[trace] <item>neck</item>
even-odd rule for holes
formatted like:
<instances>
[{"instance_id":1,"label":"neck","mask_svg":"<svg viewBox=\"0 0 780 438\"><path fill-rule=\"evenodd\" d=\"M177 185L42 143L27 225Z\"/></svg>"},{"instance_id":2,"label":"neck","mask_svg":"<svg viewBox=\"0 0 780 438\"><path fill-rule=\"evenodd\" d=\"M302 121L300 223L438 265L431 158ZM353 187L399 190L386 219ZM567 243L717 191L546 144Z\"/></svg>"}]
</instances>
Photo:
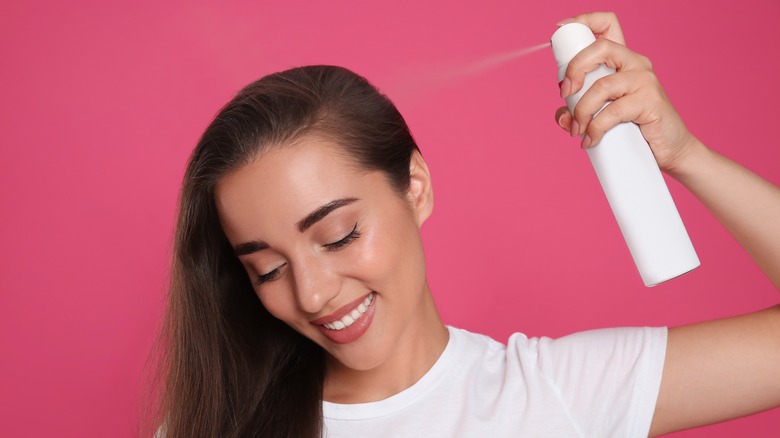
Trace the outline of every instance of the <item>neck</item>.
<instances>
[{"instance_id":1,"label":"neck","mask_svg":"<svg viewBox=\"0 0 780 438\"><path fill-rule=\"evenodd\" d=\"M327 358L323 398L330 402L347 404L371 402L385 399L410 387L426 374L433 366L444 350L449 340L449 334L437 311L432 297L426 285L426 290L422 298L421 313L411 320L402 333L389 357L379 365L367 370L355 370L344 366L331 356Z\"/></svg>"}]
</instances>

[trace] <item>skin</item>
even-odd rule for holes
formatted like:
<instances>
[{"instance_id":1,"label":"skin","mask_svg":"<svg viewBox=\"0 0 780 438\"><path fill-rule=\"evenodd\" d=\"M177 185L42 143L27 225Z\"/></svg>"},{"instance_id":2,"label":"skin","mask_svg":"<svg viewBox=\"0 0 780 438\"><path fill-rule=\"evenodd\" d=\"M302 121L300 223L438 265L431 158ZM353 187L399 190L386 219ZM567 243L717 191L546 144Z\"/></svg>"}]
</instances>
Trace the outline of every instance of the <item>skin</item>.
<instances>
[{"instance_id":1,"label":"skin","mask_svg":"<svg viewBox=\"0 0 780 438\"><path fill-rule=\"evenodd\" d=\"M269 280L255 286L256 293L269 312L321 346L327 354L324 399L331 402L357 403L381 400L408 388L429 370L446 346L448 333L437 312L425 276L425 263L419 229L432 211L433 197L429 172L420 155L415 153L410 166L411 180L408 192L401 194L393 189L382 172L362 170L348 159L336 143L314 137L306 137L293 144L275 148L259 156L251 163L225 176L216 187L216 203L224 231L233 246L252 240L263 240L269 248L239 257L249 276L255 283L259 275L274 274ZM312 321L331 314L343 306L367 295L376 292L374 317L367 331L354 342L339 344L328 339ZM334 200L354 197L354 202L335 209L302 233L297 224L313 211ZM345 239L354 229L359 237ZM335 248L333 242L349 242Z\"/></svg>"},{"instance_id":2,"label":"skin","mask_svg":"<svg viewBox=\"0 0 780 438\"><path fill-rule=\"evenodd\" d=\"M780 212L780 189L738 164L710 149L688 131L658 82L648 59L627 49L619 23L613 13L594 13L575 16L559 23L579 22L590 27L600 38L571 61L561 86L561 97L576 93L582 86L585 74L603 63L619 72L599 80L584 94L572 115L565 107L559 108L555 115L557 123L572 135L583 135L582 148L595 147L606 131L621 122L632 121L638 125L649 144L661 169L679 181L699 199L737 240L774 284L780 290L780 228L776 225ZM780 307L776 307L737 317L670 329L662 382L650 432L651 436L722 421L780 406ZM597 115L592 116L608 101L613 102Z\"/></svg>"}]
</instances>

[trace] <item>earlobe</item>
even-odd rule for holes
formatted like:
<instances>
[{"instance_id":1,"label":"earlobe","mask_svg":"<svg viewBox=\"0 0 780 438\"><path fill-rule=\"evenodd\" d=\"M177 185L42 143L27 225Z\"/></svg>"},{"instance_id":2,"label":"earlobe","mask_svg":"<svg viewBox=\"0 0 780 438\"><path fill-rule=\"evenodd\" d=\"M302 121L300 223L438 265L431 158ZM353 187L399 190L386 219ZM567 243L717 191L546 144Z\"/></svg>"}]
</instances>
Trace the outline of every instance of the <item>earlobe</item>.
<instances>
[{"instance_id":1,"label":"earlobe","mask_svg":"<svg viewBox=\"0 0 780 438\"><path fill-rule=\"evenodd\" d=\"M428 167L421 155L418 151L414 151L410 161L410 183L408 193L408 197L416 217L418 226L422 226L426 219L431 215L433 208L433 192L432 183Z\"/></svg>"}]
</instances>

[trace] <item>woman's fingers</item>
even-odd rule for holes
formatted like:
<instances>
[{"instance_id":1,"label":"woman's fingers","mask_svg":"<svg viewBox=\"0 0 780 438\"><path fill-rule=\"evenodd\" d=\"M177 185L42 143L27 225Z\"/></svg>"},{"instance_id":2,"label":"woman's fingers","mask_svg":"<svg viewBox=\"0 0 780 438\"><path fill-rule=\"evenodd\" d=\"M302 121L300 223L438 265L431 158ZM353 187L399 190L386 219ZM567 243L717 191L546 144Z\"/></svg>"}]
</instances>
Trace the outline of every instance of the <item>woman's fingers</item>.
<instances>
[{"instance_id":1,"label":"woman's fingers","mask_svg":"<svg viewBox=\"0 0 780 438\"><path fill-rule=\"evenodd\" d=\"M634 121L641 118L648 118L643 109L644 99L641 95L628 95L605 106L599 111L600 107L595 110L598 114L594 116L592 114L587 116L586 122L580 123L575 119L566 107L559 108L556 112L556 122L564 131L569 132L571 136L583 135L582 148L594 147L600 142L605 133L620 123ZM579 105L574 112L579 112Z\"/></svg>"},{"instance_id":2,"label":"woman's fingers","mask_svg":"<svg viewBox=\"0 0 780 438\"><path fill-rule=\"evenodd\" d=\"M581 132L587 137L587 141L583 139L582 148L597 146L606 132L620 123L625 122L633 121L642 114L641 98L639 98L635 95L631 95L609 104L595 116Z\"/></svg>"},{"instance_id":3,"label":"woman's fingers","mask_svg":"<svg viewBox=\"0 0 780 438\"><path fill-rule=\"evenodd\" d=\"M652 64L649 59L630 50L623 45L606 39L600 39L584 49L569 62L564 81L569 80L568 95L576 94L584 84L585 74L594 70L601 64L620 72L636 70L652 70Z\"/></svg>"},{"instance_id":4,"label":"woman's fingers","mask_svg":"<svg viewBox=\"0 0 780 438\"><path fill-rule=\"evenodd\" d=\"M657 102L659 96L654 96L653 93L660 93L660 86L653 72L646 70L638 70L636 71L625 71L619 74L608 75L596 81L580 99L575 109L573 116L579 129L575 134L584 133L594 121L594 117L601 110L607 102L628 99L628 104L635 104L641 107L647 108L651 102ZM595 145L596 138L600 139L603 134L600 129L602 125L598 124L594 131L589 133ZM647 121L632 119L623 119L622 121L634 121L641 123ZM640 110L630 112L640 114ZM638 96L640 99L629 99Z\"/></svg>"},{"instance_id":5,"label":"woman's fingers","mask_svg":"<svg viewBox=\"0 0 780 438\"><path fill-rule=\"evenodd\" d=\"M644 71L631 71L604 77L595 82L580 99L573 114L565 107L558 108L555 114L555 119L558 125L573 136L584 134L589 136L589 146L596 146L605 132L619 123L627 121L634 121L638 123L648 122L647 117L639 117L651 101L657 101L658 96L652 96L652 90L656 89L657 80L652 72ZM613 103L605 106L609 102Z\"/></svg>"}]
</instances>

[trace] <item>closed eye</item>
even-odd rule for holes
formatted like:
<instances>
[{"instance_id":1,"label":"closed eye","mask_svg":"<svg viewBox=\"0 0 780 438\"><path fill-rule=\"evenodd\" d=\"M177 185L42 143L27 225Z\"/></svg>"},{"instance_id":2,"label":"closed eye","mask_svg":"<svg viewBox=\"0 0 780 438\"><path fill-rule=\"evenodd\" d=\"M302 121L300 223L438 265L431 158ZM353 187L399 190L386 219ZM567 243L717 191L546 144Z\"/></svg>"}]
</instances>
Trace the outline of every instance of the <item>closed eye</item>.
<instances>
[{"instance_id":1,"label":"closed eye","mask_svg":"<svg viewBox=\"0 0 780 438\"><path fill-rule=\"evenodd\" d=\"M258 286L266 282L271 281L277 278L279 274L280 270L280 268L285 265L283 265L265 274L259 275L258 276L256 280L255 285Z\"/></svg>"},{"instance_id":2,"label":"closed eye","mask_svg":"<svg viewBox=\"0 0 780 438\"><path fill-rule=\"evenodd\" d=\"M328 251L336 251L348 245L360 237L361 233L357 229L357 222L352 230L344 237L337 241L323 245ZM266 274L258 275L254 285L259 286L266 282L275 280L280 275L280 270L284 265L284 264Z\"/></svg>"},{"instance_id":3,"label":"closed eye","mask_svg":"<svg viewBox=\"0 0 780 438\"><path fill-rule=\"evenodd\" d=\"M337 250L342 248L351 243L358 238L361 234L357 229L357 222L351 232L341 239L335 242L329 243L324 245L325 248L331 251Z\"/></svg>"}]
</instances>

